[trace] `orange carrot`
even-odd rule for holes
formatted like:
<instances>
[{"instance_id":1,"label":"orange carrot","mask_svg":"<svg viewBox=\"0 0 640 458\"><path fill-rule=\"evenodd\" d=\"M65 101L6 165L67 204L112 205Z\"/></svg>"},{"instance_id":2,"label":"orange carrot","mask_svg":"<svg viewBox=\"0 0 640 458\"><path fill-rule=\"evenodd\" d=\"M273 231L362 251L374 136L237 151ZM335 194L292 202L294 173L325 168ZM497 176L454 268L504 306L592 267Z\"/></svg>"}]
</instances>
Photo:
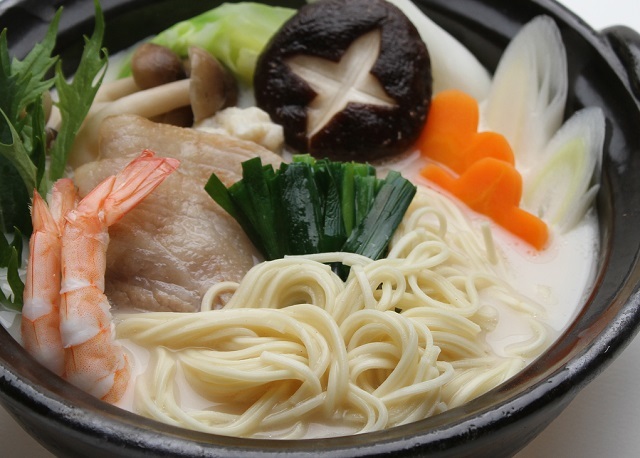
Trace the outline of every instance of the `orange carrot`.
<instances>
[{"instance_id":1,"label":"orange carrot","mask_svg":"<svg viewBox=\"0 0 640 458\"><path fill-rule=\"evenodd\" d=\"M511 164L492 158L484 158L476 162L457 178L438 166L434 165L429 165L421 172L424 177L436 184L459 199L472 209L489 217L507 230L539 250L544 247L548 239L548 229L545 223L535 216L518 207L522 192L522 180L520 175Z\"/></svg>"},{"instance_id":2,"label":"orange carrot","mask_svg":"<svg viewBox=\"0 0 640 458\"><path fill-rule=\"evenodd\" d=\"M461 173L473 163L483 157L493 157L514 164L514 155L508 143L504 137L494 132L486 132L478 133L479 111L477 101L472 97L461 91L455 90L448 90L438 94L433 98L425 126L418 141L418 146L422 154L446 166L457 173Z\"/></svg>"},{"instance_id":3,"label":"orange carrot","mask_svg":"<svg viewBox=\"0 0 640 458\"><path fill-rule=\"evenodd\" d=\"M459 176L456 177L436 164L430 164L422 170L421 174L426 178L458 198L476 212L484 214L509 231L539 250L544 247L548 239L548 229L544 221L518 207L522 193L522 178L514 166L514 158L513 153L506 139L501 135L494 132L477 132L478 120L478 106L476 100L460 91L446 91L437 95L432 102L427 122L418 143L422 154L445 166Z\"/></svg>"}]
</instances>

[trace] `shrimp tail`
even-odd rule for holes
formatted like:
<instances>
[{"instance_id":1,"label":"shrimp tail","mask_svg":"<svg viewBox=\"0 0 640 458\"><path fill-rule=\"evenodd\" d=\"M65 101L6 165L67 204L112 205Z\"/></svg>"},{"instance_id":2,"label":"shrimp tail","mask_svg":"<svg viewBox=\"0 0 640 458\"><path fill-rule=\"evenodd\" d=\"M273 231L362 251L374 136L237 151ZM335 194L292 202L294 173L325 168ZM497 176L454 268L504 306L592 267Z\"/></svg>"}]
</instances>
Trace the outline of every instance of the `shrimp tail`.
<instances>
[{"instance_id":1,"label":"shrimp tail","mask_svg":"<svg viewBox=\"0 0 640 458\"><path fill-rule=\"evenodd\" d=\"M52 215L61 230L64 223L64 218L67 212L75 208L78 202L78 196L77 189L71 179L67 178L63 178L58 180L54 183L49 201L50 201L49 207Z\"/></svg>"},{"instance_id":2,"label":"shrimp tail","mask_svg":"<svg viewBox=\"0 0 640 458\"><path fill-rule=\"evenodd\" d=\"M171 158L157 158L151 150L144 150L141 155L128 164L120 173L103 181L80 203L79 212L96 213L101 208L106 226L110 226L119 220L165 180L167 176L175 171L179 164L178 160Z\"/></svg>"}]
</instances>

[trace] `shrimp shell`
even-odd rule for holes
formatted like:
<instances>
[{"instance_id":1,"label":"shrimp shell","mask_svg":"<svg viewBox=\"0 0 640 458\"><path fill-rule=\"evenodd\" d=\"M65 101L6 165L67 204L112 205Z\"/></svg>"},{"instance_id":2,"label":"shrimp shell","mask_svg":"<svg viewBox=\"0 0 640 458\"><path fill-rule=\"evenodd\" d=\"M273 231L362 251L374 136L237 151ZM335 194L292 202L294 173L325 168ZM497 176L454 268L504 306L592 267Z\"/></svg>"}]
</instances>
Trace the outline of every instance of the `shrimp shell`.
<instances>
[{"instance_id":1,"label":"shrimp shell","mask_svg":"<svg viewBox=\"0 0 640 458\"><path fill-rule=\"evenodd\" d=\"M76 189L71 179L61 179L54 184L50 198L51 206L47 206L43 198L34 190L32 212L33 233L30 242L30 252L25 281L24 304L22 312L21 333L24 347L35 359L58 375L62 375L64 368L64 355L59 328L61 235L60 230L64 214L76 205L77 197Z\"/></svg>"},{"instance_id":2,"label":"shrimp shell","mask_svg":"<svg viewBox=\"0 0 640 458\"><path fill-rule=\"evenodd\" d=\"M150 151L146 150L119 173L106 179L78 203L77 207L66 214L62 234L61 264L62 268L60 319L61 338L64 349L64 375L67 380L95 396L109 402L116 402L126 389L130 375L129 363L122 347L115 341L109 302L104 293L104 278L106 267L106 253L109 240L108 227L115 223L143 199L177 168L178 160L168 158L158 158Z\"/></svg>"}]
</instances>

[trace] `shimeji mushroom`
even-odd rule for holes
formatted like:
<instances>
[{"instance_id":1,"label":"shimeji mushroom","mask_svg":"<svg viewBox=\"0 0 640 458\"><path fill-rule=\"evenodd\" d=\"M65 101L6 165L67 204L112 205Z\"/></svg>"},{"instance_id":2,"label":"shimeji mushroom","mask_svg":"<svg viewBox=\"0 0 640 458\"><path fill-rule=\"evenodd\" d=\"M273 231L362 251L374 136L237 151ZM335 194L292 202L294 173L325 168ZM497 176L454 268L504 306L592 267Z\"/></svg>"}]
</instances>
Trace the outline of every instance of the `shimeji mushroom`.
<instances>
[{"instance_id":1,"label":"shimeji mushroom","mask_svg":"<svg viewBox=\"0 0 640 458\"><path fill-rule=\"evenodd\" d=\"M258 60L254 80L254 89L257 105L268 113L275 122L283 126L287 144L295 150L333 159L366 161L403 152L415 142L423 127L430 102L432 87L431 67L427 50L415 27L399 9L383 0L324 0L303 6L273 37Z\"/></svg>"},{"instance_id":2,"label":"shimeji mushroom","mask_svg":"<svg viewBox=\"0 0 640 458\"><path fill-rule=\"evenodd\" d=\"M147 89L165 84L186 78L187 74L183 62L177 54L167 47L151 43L145 43L136 49L131 61L132 72L133 78L137 86L141 89Z\"/></svg>"},{"instance_id":3,"label":"shimeji mushroom","mask_svg":"<svg viewBox=\"0 0 640 458\"><path fill-rule=\"evenodd\" d=\"M195 124L211 116L223 108L235 105L237 101L238 93L236 82L232 75L223 67L221 63L205 50L197 47L190 47L189 52L189 60L187 64L191 77L190 94L191 105ZM212 85L213 80L216 84Z\"/></svg>"},{"instance_id":4,"label":"shimeji mushroom","mask_svg":"<svg viewBox=\"0 0 640 458\"><path fill-rule=\"evenodd\" d=\"M144 90L187 78L187 73L183 61L177 54L167 47L151 43L145 43L137 48L132 58L132 74L135 85ZM193 114L190 106L183 106L151 118L153 121L185 127L193 125Z\"/></svg>"},{"instance_id":5,"label":"shimeji mushroom","mask_svg":"<svg viewBox=\"0 0 640 458\"><path fill-rule=\"evenodd\" d=\"M112 115L125 114L135 114L152 120L167 121L159 117L173 112L189 106L195 121L211 116L220 109L237 101L237 90L233 78L215 58L205 51L195 47L189 48L189 58L184 74L187 78L170 81L181 76L175 69L175 65L165 56L157 60L169 65L156 69L161 75L151 75L153 65L144 64L142 77L137 73L140 69L135 57L141 57L149 61L153 60L148 53L165 54L165 50L158 50L155 45L151 48L147 47L142 54L136 53L131 67L135 70L134 76L106 84L99 91L86 119L75 140L69 162L74 167L95 159L98 154L98 139L100 127L103 120ZM161 82L161 85L150 87L154 82Z\"/></svg>"}]
</instances>

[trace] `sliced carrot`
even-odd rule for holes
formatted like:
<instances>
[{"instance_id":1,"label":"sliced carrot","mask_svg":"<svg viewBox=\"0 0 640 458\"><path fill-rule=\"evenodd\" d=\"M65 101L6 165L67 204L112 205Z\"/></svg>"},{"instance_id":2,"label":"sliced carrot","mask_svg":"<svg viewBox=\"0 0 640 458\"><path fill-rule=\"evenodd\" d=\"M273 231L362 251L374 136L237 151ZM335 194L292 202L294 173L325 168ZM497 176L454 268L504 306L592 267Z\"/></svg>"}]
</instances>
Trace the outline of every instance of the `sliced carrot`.
<instances>
[{"instance_id":1,"label":"sliced carrot","mask_svg":"<svg viewBox=\"0 0 640 458\"><path fill-rule=\"evenodd\" d=\"M483 158L472 165L462 174L457 178L439 166L432 164L424 168L421 173L426 178L464 202L468 207L491 218L507 230L539 250L544 247L548 239L548 229L546 224L538 218L522 209L518 206L522 193L522 178L512 164L493 158Z\"/></svg>"},{"instance_id":2,"label":"sliced carrot","mask_svg":"<svg viewBox=\"0 0 640 458\"><path fill-rule=\"evenodd\" d=\"M519 208L522 191L522 178L514 165L514 157L511 147L503 136L494 132L477 132L479 113L478 104L474 98L460 91L453 90L440 93L433 99L425 127L418 142L422 154L446 167L431 164L424 168L421 173L426 178L457 197L472 209L489 217L506 229L538 249L544 248L549 236L547 225L539 218ZM445 169L455 172L457 177Z\"/></svg>"},{"instance_id":3,"label":"sliced carrot","mask_svg":"<svg viewBox=\"0 0 640 458\"><path fill-rule=\"evenodd\" d=\"M433 98L425 126L418 141L418 146L422 154L446 166L457 173L462 173L471 163L483 157L493 157L514 164L514 155L508 143L504 137L494 132L477 132L479 120L479 110L477 101L472 97L461 91L455 90L448 90L438 94Z\"/></svg>"},{"instance_id":4,"label":"sliced carrot","mask_svg":"<svg viewBox=\"0 0 640 458\"><path fill-rule=\"evenodd\" d=\"M485 131L476 134L471 140L464 154L465 158L465 169L480 159L489 157L506 162L512 165L516 164L513 152L508 142L504 136L494 132Z\"/></svg>"},{"instance_id":5,"label":"sliced carrot","mask_svg":"<svg viewBox=\"0 0 640 458\"><path fill-rule=\"evenodd\" d=\"M432 100L425 126L418 141L418 145L422 153L434 160L447 166L458 173L464 168L464 161L463 153L472 136L476 134L478 125L479 117L478 107L475 99L460 91L445 91L435 96Z\"/></svg>"}]
</instances>

